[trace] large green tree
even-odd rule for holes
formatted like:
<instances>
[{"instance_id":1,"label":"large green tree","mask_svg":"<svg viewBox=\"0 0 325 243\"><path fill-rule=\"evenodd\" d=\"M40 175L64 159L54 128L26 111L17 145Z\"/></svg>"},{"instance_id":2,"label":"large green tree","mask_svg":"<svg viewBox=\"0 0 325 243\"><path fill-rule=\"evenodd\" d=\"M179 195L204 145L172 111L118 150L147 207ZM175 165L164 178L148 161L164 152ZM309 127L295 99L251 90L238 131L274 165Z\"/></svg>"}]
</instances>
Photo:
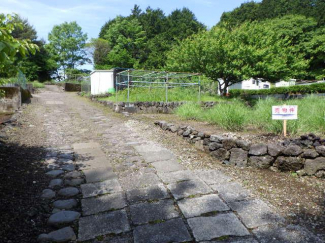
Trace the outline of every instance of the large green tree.
<instances>
[{"instance_id":1,"label":"large green tree","mask_svg":"<svg viewBox=\"0 0 325 243\"><path fill-rule=\"evenodd\" d=\"M118 17L107 22L103 25L99 34L99 38L106 41L110 49L106 59L103 54L100 59L95 58L96 50L93 55L96 68L103 68L120 66L125 67L148 69L160 69L165 66L166 54L178 40L182 40L193 34L205 29L205 26L197 20L194 14L186 8L174 10L170 15L166 16L161 9L153 9L149 7L143 12L138 5L135 5L128 17ZM101 49L105 44L102 42L95 49ZM115 44L117 38L121 39L120 44Z\"/></svg>"},{"instance_id":2,"label":"large green tree","mask_svg":"<svg viewBox=\"0 0 325 243\"><path fill-rule=\"evenodd\" d=\"M146 38L145 33L141 25L137 19L129 19L121 17L117 17L114 22L106 32L105 37L111 49L108 54L108 64L114 67L121 67L125 68L130 67L135 67L139 65L140 55L141 49L143 49L146 42Z\"/></svg>"},{"instance_id":3,"label":"large green tree","mask_svg":"<svg viewBox=\"0 0 325 243\"><path fill-rule=\"evenodd\" d=\"M277 32L271 27L269 22L264 22L260 23L256 22L248 22L231 30L223 27L215 27L209 31L198 34L181 42L179 46L175 46L172 51L168 53L167 68L173 71L180 71L201 72L219 84L219 89L221 93L225 93L228 87L233 84L252 77L257 78L262 78L273 81L283 78L284 79L304 76L309 63L304 59L302 54L297 53L292 45L289 38L281 38Z\"/></svg>"},{"instance_id":4,"label":"large green tree","mask_svg":"<svg viewBox=\"0 0 325 243\"><path fill-rule=\"evenodd\" d=\"M23 57L30 53L30 54L34 54L38 50L38 46L34 44L28 39L18 39L13 36L13 32L19 29L23 29L23 24L19 22L14 21L17 15L9 15L0 14L0 73L7 75L15 75L17 72L17 68L15 64L15 59L19 56Z\"/></svg>"},{"instance_id":5,"label":"large green tree","mask_svg":"<svg viewBox=\"0 0 325 243\"><path fill-rule=\"evenodd\" d=\"M303 15L307 17L313 17L317 22L319 26L324 26L325 22L325 0L264 0L258 3L252 1L245 3L241 4L241 6L229 12L226 12L221 16L220 23L227 23L232 26L239 25L246 21L251 21L258 20L262 21L268 19L285 16L286 15Z\"/></svg>"},{"instance_id":6,"label":"large green tree","mask_svg":"<svg viewBox=\"0 0 325 243\"><path fill-rule=\"evenodd\" d=\"M59 25L54 26L52 30L48 36L49 43L46 47L51 55L51 57L57 64L58 69L56 73L57 73L59 79L63 77L59 74L59 70L63 70L63 76L64 78L66 69L75 69L78 65L82 65L90 61L88 57L85 49L87 38L87 34L82 32L82 28L74 21L72 22L65 22Z\"/></svg>"}]
</instances>

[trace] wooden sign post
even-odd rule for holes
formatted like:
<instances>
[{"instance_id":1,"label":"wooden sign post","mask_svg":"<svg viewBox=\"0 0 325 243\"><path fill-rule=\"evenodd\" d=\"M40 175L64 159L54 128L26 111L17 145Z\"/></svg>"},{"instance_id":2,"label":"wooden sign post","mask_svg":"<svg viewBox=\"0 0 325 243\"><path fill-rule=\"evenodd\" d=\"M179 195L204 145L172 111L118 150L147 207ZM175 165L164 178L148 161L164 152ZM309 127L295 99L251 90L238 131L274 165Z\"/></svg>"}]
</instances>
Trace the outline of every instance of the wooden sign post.
<instances>
[{"instance_id":1,"label":"wooden sign post","mask_svg":"<svg viewBox=\"0 0 325 243\"><path fill-rule=\"evenodd\" d=\"M272 106L272 119L275 120L283 120L283 134L286 138L287 134L287 120L293 120L298 119L298 106L294 105L284 105L282 106Z\"/></svg>"}]
</instances>

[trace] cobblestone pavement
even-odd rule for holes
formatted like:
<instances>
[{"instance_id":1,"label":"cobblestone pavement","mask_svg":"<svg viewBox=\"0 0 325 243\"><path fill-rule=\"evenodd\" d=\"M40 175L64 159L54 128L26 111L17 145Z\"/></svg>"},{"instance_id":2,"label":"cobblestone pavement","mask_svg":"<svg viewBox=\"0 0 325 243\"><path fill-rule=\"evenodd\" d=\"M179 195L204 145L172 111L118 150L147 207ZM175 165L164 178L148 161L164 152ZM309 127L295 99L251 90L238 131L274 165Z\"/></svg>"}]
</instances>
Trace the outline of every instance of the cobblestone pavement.
<instances>
[{"instance_id":1,"label":"cobblestone pavement","mask_svg":"<svg viewBox=\"0 0 325 243\"><path fill-rule=\"evenodd\" d=\"M49 186L43 193L42 197L50 199L54 209L48 223L58 230L40 236L39 241L51 240L59 242L70 240L93 242L107 242L124 243L128 242L145 243L182 242L229 242L244 243L267 242L320 242L314 235L298 225L287 225L284 219L273 210L266 202L254 197L236 181L217 170L190 170L179 163L179 155L175 154L160 144L144 137L125 120L114 115L106 114L104 110L70 94L61 92L54 87L48 88L36 97L45 107L45 126L48 134L46 146L50 149L46 160L49 170L48 175L53 178Z\"/></svg>"}]
</instances>

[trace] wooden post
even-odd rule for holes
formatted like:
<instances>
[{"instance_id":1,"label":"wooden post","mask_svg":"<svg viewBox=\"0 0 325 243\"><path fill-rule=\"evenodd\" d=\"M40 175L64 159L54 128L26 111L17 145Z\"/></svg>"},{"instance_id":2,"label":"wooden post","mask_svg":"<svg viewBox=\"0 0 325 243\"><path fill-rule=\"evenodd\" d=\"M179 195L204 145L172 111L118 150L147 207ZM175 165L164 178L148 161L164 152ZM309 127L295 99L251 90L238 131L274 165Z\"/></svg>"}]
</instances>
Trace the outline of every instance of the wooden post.
<instances>
[{"instance_id":1,"label":"wooden post","mask_svg":"<svg viewBox=\"0 0 325 243\"><path fill-rule=\"evenodd\" d=\"M285 138L287 135L287 120L283 120L283 134ZM286 106L286 104L283 105Z\"/></svg>"},{"instance_id":2,"label":"wooden post","mask_svg":"<svg viewBox=\"0 0 325 243\"><path fill-rule=\"evenodd\" d=\"M287 135L287 120L283 120L283 132L285 138Z\"/></svg>"}]
</instances>

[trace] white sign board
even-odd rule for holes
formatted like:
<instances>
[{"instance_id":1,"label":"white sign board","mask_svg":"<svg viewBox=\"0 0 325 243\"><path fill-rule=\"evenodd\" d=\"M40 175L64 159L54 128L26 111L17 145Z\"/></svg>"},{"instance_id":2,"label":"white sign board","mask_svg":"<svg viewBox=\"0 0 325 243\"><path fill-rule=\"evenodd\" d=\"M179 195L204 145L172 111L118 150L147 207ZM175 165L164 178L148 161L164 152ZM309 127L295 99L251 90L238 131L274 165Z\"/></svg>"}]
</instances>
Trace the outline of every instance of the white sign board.
<instances>
[{"instance_id":1,"label":"white sign board","mask_svg":"<svg viewBox=\"0 0 325 243\"><path fill-rule=\"evenodd\" d=\"M282 106L272 106L272 119L275 120L293 120L298 119L298 106L296 105L286 105Z\"/></svg>"}]
</instances>

